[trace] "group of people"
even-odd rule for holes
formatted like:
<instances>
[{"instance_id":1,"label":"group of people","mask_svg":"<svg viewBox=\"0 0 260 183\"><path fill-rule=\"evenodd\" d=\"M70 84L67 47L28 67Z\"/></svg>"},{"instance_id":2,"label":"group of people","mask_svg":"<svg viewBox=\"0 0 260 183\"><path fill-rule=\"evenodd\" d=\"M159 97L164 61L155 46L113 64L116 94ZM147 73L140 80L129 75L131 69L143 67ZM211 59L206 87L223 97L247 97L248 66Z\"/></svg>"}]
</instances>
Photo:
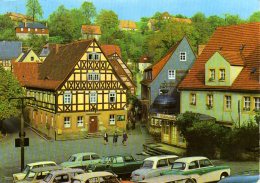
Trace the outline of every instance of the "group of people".
<instances>
[{"instance_id":1,"label":"group of people","mask_svg":"<svg viewBox=\"0 0 260 183\"><path fill-rule=\"evenodd\" d=\"M125 145L126 145L126 142L128 137L126 132L124 130L122 137L122 144ZM115 132L113 135L113 144L115 144L116 146L118 139L119 136L116 131ZM104 143L105 145L108 144L108 135L106 131L104 134Z\"/></svg>"}]
</instances>

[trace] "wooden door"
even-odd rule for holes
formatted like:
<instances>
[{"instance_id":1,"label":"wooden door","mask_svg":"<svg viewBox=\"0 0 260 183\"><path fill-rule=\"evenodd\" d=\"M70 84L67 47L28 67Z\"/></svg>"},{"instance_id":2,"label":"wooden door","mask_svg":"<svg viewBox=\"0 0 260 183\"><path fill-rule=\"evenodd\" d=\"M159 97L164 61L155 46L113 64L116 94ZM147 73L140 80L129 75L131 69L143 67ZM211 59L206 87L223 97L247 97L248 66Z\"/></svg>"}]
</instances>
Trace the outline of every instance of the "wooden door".
<instances>
[{"instance_id":1,"label":"wooden door","mask_svg":"<svg viewBox=\"0 0 260 183\"><path fill-rule=\"evenodd\" d=\"M89 131L90 133L94 133L97 132L98 128L98 125L97 116L90 116L89 121Z\"/></svg>"}]
</instances>

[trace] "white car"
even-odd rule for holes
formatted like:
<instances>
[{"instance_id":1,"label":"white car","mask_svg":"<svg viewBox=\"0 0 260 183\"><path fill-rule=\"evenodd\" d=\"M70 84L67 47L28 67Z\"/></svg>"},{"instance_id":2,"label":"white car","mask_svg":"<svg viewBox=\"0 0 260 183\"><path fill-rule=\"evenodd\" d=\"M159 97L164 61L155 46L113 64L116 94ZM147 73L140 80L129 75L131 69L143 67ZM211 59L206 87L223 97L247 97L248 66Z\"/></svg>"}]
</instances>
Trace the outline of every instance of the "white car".
<instances>
[{"instance_id":1,"label":"white car","mask_svg":"<svg viewBox=\"0 0 260 183\"><path fill-rule=\"evenodd\" d=\"M119 183L121 182L117 179L116 175L112 174L113 173L102 171L104 172L96 172L86 173L78 175L77 175L72 179L71 183Z\"/></svg>"},{"instance_id":2,"label":"white car","mask_svg":"<svg viewBox=\"0 0 260 183\"><path fill-rule=\"evenodd\" d=\"M230 175L230 168L227 166L214 166L208 158L199 156L197 157L188 157L177 159L173 164L171 170L166 171L160 174L163 175L173 175L171 176L180 175L187 175L189 176L198 183L202 183L218 181Z\"/></svg>"},{"instance_id":3,"label":"white car","mask_svg":"<svg viewBox=\"0 0 260 183\"><path fill-rule=\"evenodd\" d=\"M170 170L171 168L171 166L178 157L179 156L173 155L164 155L160 156L155 156L147 158L144 160L143 164L140 169L138 169L132 172L131 176L131 180L134 182L136 182L147 179L148 178L159 176L163 171Z\"/></svg>"},{"instance_id":4,"label":"white car","mask_svg":"<svg viewBox=\"0 0 260 183\"><path fill-rule=\"evenodd\" d=\"M28 173L30 173L30 171L34 168L39 168L49 166L56 166L57 164L55 162L51 161L42 161L40 162L36 162L27 164L24 169L21 173L17 173L13 174L13 182L16 182L20 180L23 180Z\"/></svg>"},{"instance_id":5,"label":"white car","mask_svg":"<svg viewBox=\"0 0 260 183\"><path fill-rule=\"evenodd\" d=\"M143 180L144 181L139 181L139 183L194 183L196 182L189 177L190 176L180 175L173 176L171 175L163 175L165 176L160 176L147 179Z\"/></svg>"}]
</instances>

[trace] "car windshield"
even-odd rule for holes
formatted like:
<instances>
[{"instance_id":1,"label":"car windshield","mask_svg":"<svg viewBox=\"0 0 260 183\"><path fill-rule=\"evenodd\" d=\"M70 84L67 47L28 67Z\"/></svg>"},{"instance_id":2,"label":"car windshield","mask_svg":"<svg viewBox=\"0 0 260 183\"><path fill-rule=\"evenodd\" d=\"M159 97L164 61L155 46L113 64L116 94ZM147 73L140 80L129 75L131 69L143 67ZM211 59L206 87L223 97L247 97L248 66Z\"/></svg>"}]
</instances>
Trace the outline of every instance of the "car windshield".
<instances>
[{"instance_id":1,"label":"car windshield","mask_svg":"<svg viewBox=\"0 0 260 183\"><path fill-rule=\"evenodd\" d=\"M102 157L102 163L108 163L112 162L112 158L110 157Z\"/></svg>"},{"instance_id":2,"label":"car windshield","mask_svg":"<svg viewBox=\"0 0 260 183\"><path fill-rule=\"evenodd\" d=\"M51 179L53 175L51 173L47 175L43 180L45 182L49 182Z\"/></svg>"},{"instance_id":3,"label":"car windshield","mask_svg":"<svg viewBox=\"0 0 260 183\"><path fill-rule=\"evenodd\" d=\"M28 165L27 164L23 171L23 173L27 175L27 174L30 170L31 167Z\"/></svg>"},{"instance_id":4,"label":"car windshield","mask_svg":"<svg viewBox=\"0 0 260 183\"><path fill-rule=\"evenodd\" d=\"M152 168L154 163L153 161L149 160L145 160L142 166L142 168Z\"/></svg>"},{"instance_id":5,"label":"car windshield","mask_svg":"<svg viewBox=\"0 0 260 183\"><path fill-rule=\"evenodd\" d=\"M69 157L68 162L75 162L76 161L76 157L74 156L70 156L70 159Z\"/></svg>"},{"instance_id":6,"label":"car windshield","mask_svg":"<svg viewBox=\"0 0 260 183\"><path fill-rule=\"evenodd\" d=\"M36 173L31 171L29 171L26 176L25 179L27 180L31 180L35 177Z\"/></svg>"},{"instance_id":7,"label":"car windshield","mask_svg":"<svg viewBox=\"0 0 260 183\"><path fill-rule=\"evenodd\" d=\"M186 166L186 164L182 162L174 162L172 165L172 169L180 170L184 170Z\"/></svg>"}]
</instances>

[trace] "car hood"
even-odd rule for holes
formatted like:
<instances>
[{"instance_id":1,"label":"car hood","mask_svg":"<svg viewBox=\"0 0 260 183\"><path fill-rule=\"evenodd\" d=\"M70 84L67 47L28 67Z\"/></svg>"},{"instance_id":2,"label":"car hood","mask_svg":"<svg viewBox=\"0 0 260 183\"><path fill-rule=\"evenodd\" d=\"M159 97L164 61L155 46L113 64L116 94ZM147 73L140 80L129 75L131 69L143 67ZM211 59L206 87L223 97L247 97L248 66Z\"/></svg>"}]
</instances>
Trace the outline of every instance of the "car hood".
<instances>
[{"instance_id":1,"label":"car hood","mask_svg":"<svg viewBox=\"0 0 260 183\"><path fill-rule=\"evenodd\" d=\"M245 176L247 175L241 176L243 175L237 175L239 176L234 176L228 177L218 182L221 183L245 183L243 182L250 183L257 183L260 179L259 175L251 175Z\"/></svg>"},{"instance_id":2,"label":"car hood","mask_svg":"<svg viewBox=\"0 0 260 183\"><path fill-rule=\"evenodd\" d=\"M17 173L12 175L14 176L12 177L16 177L17 179L15 180L21 180L25 178L26 174L24 173Z\"/></svg>"}]
</instances>

